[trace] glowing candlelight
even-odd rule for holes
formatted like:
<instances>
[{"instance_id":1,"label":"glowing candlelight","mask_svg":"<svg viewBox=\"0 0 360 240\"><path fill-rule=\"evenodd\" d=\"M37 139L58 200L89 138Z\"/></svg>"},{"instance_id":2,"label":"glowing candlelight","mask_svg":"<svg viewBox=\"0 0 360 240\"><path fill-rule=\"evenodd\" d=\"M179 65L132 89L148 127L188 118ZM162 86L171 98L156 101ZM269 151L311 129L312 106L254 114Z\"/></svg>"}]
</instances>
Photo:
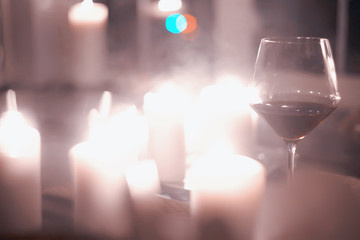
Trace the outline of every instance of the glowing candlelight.
<instances>
[{"instance_id":1,"label":"glowing candlelight","mask_svg":"<svg viewBox=\"0 0 360 240\"><path fill-rule=\"evenodd\" d=\"M125 173L127 168L137 162L138 158L140 130L143 130L143 120L138 113L134 105L123 110L110 115L111 93L105 92L100 103L100 110L92 110L89 119L91 129L88 140L74 146L70 151L70 155L72 162L74 172L75 194L75 223L77 228L83 231L114 237L126 236L131 232L130 198L127 192L127 186L125 178Z\"/></svg>"},{"instance_id":2,"label":"glowing candlelight","mask_svg":"<svg viewBox=\"0 0 360 240\"><path fill-rule=\"evenodd\" d=\"M190 177L191 199L191 211L199 226L207 228L211 226L211 221L220 221L232 235L239 239L251 239L252 231L255 221L259 202L261 198L265 182L265 170L261 164L250 158L238 155L233 155L224 151L217 153L213 153L205 157L194 162L191 168Z\"/></svg>"},{"instance_id":3,"label":"glowing candlelight","mask_svg":"<svg viewBox=\"0 0 360 240\"><path fill-rule=\"evenodd\" d=\"M86 8L87 8L91 9L94 5L93 1L91 0L85 0L80 4L83 6Z\"/></svg>"},{"instance_id":4,"label":"glowing candlelight","mask_svg":"<svg viewBox=\"0 0 360 240\"><path fill-rule=\"evenodd\" d=\"M158 9L163 12L167 12L176 11L180 9L181 9L182 5L182 1L180 0L159 0L158 5Z\"/></svg>"},{"instance_id":5,"label":"glowing candlelight","mask_svg":"<svg viewBox=\"0 0 360 240\"><path fill-rule=\"evenodd\" d=\"M42 221L41 214L40 166L40 135L37 130L29 126L21 113L17 109L15 91L9 90L6 97L7 101L8 111L4 113L0 120L0 213L0 232L13 233L19 233L28 232L40 229Z\"/></svg>"},{"instance_id":6,"label":"glowing candlelight","mask_svg":"<svg viewBox=\"0 0 360 240\"><path fill-rule=\"evenodd\" d=\"M78 3L71 7L68 13L68 19L73 39L73 74L74 79L80 87L92 87L97 86L101 83L106 72L107 48L106 31L108 16L108 8L103 4L99 3L95 3L91 0L85 0L81 3Z\"/></svg>"},{"instance_id":7,"label":"glowing candlelight","mask_svg":"<svg viewBox=\"0 0 360 240\"><path fill-rule=\"evenodd\" d=\"M156 164L154 161L146 160L137 163L129 168L126 173L126 178L129 188L131 196L136 207L141 209L154 207L149 204L154 197L161 192L160 181L158 175Z\"/></svg>"},{"instance_id":8,"label":"glowing candlelight","mask_svg":"<svg viewBox=\"0 0 360 240\"><path fill-rule=\"evenodd\" d=\"M187 107L188 99L187 95L173 86L167 84L154 93L147 93L144 97L144 107L145 115L148 121L149 127L149 145L150 157L155 160L158 168L160 179L163 182L182 182L185 175L185 151L184 128L184 113Z\"/></svg>"},{"instance_id":9,"label":"glowing candlelight","mask_svg":"<svg viewBox=\"0 0 360 240\"><path fill-rule=\"evenodd\" d=\"M161 204L161 199L155 194L159 194L161 191L160 183L157 170L156 163L151 160L145 160L137 163L129 168L126 173L126 178L129 189L132 199L135 212L136 226L138 234L138 239L149 239L149 235L151 239L160 239L156 236L159 226L159 217L161 212L160 208Z\"/></svg>"},{"instance_id":10,"label":"glowing candlelight","mask_svg":"<svg viewBox=\"0 0 360 240\"><path fill-rule=\"evenodd\" d=\"M252 110L248 104L249 92L247 88L242 86L238 80L222 82L203 88L198 101L186 117L185 126L186 145L188 152L202 155L210 151L216 145L218 141L226 141L232 144L237 154L247 155L251 153L251 148L254 142L254 134L252 122Z\"/></svg>"},{"instance_id":11,"label":"glowing candlelight","mask_svg":"<svg viewBox=\"0 0 360 240\"><path fill-rule=\"evenodd\" d=\"M84 0L83 2L76 4L70 8L68 16L69 20L72 24L88 24L89 27L93 26L93 24L97 24L101 25L105 23L107 21L108 15L108 11L107 7L103 4L97 3L95 3L91 0Z\"/></svg>"}]
</instances>

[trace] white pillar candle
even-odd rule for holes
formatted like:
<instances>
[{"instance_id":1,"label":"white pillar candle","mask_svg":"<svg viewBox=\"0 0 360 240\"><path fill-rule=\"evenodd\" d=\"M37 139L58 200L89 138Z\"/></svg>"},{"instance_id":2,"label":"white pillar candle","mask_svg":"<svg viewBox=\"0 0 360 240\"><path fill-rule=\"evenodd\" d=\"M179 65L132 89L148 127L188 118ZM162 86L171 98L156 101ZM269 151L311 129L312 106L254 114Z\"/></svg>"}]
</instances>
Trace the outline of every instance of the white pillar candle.
<instances>
[{"instance_id":1,"label":"white pillar candle","mask_svg":"<svg viewBox=\"0 0 360 240\"><path fill-rule=\"evenodd\" d=\"M153 198L157 193L158 195L161 191L160 183L157 169L155 161L150 160L145 160L137 163L129 168L126 172L126 177L127 183L129 187L130 193L134 203L137 204L143 204L147 205L149 200Z\"/></svg>"},{"instance_id":2,"label":"white pillar candle","mask_svg":"<svg viewBox=\"0 0 360 240\"><path fill-rule=\"evenodd\" d=\"M179 183L183 182L185 175L185 150L184 127L184 113L186 106L187 99L185 95L173 86L166 86L154 93L147 93L144 98L144 110L149 126L149 154L156 162L161 182L168 182Z\"/></svg>"},{"instance_id":3,"label":"white pillar candle","mask_svg":"<svg viewBox=\"0 0 360 240\"><path fill-rule=\"evenodd\" d=\"M0 233L15 233L20 234L40 230L42 222L41 211L40 163L40 135L38 131L27 124L21 113L17 111L16 104L15 93L11 90L7 92L8 111L0 118L0 214Z\"/></svg>"},{"instance_id":4,"label":"white pillar candle","mask_svg":"<svg viewBox=\"0 0 360 240\"><path fill-rule=\"evenodd\" d=\"M94 87L99 86L106 76L107 48L107 41L106 32L108 16L108 8L103 4L95 3L91 0L85 0L81 3L76 4L70 8L68 15L68 19L73 40L73 77L79 87Z\"/></svg>"},{"instance_id":5,"label":"white pillar candle","mask_svg":"<svg viewBox=\"0 0 360 240\"><path fill-rule=\"evenodd\" d=\"M125 163L121 160L129 161L136 160L128 158L132 158L131 153L122 153L101 144L107 144L107 142L100 143L87 141L74 146L71 150L70 155L72 162L74 177L74 217L76 229L81 232L95 234L100 236L117 237L121 237L128 236L131 231L131 212L129 211L130 201L127 191L124 175Z\"/></svg>"},{"instance_id":6,"label":"white pillar candle","mask_svg":"<svg viewBox=\"0 0 360 240\"><path fill-rule=\"evenodd\" d=\"M95 110L91 111L90 120L91 130L89 139L73 147L70 151L70 157L72 162L74 178L74 213L76 229L85 232L96 234L100 236L117 237L128 236L132 229L132 222L130 208L130 198L125 178L126 169L137 161L139 147L138 134L140 120L136 108L132 106L109 117L111 98L110 93L105 93L100 104L100 113Z\"/></svg>"},{"instance_id":7,"label":"white pillar candle","mask_svg":"<svg viewBox=\"0 0 360 240\"><path fill-rule=\"evenodd\" d=\"M248 99L249 91L237 81L230 81L205 87L200 94L198 102L193 107L193 108L186 117L185 125L186 147L189 153L197 155L203 155L210 151L220 142L230 142L236 154L246 155L250 154L254 143L254 132L251 114L251 109L248 103Z\"/></svg>"},{"instance_id":8,"label":"white pillar candle","mask_svg":"<svg viewBox=\"0 0 360 240\"><path fill-rule=\"evenodd\" d=\"M160 193L161 189L156 164L153 160L145 160L137 163L129 168L126 173L126 178L135 211L135 215L137 232L137 239L159 239L158 232L161 201L160 197L155 195Z\"/></svg>"},{"instance_id":9,"label":"white pillar candle","mask_svg":"<svg viewBox=\"0 0 360 240\"><path fill-rule=\"evenodd\" d=\"M238 239L251 239L252 231L255 221L258 205L264 188L265 180L265 171L262 165L254 160L244 156L227 154L216 154L218 155L208 156L193 163L190 174L191 202L191 212L202 232L211 232L212 224L218 224L223 227L223 234L229 234Z\"/></svg>"}]
</instances>

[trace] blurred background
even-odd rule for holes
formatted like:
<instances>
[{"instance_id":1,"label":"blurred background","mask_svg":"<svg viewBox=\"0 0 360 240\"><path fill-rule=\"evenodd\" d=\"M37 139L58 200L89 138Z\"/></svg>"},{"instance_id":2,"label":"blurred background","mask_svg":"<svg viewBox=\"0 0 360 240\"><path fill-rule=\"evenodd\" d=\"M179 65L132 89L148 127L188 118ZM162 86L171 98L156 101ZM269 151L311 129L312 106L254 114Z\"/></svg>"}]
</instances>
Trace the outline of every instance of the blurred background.
<instances>
[{"instance_id":1,"label":"blurred background","mask_svg":"<svg viewBox=\"0 0 360 240\"><path fill-rule=\"evenodd\" d=\"M306 163L347 175L360 177L360 101L357 94L360 88L360 1L353 0L183 0L181 8L171 11L160 9L158 0L111 0L93 1L105 4L110 11L106 29L106 60L93 60L104 68L96 75L96 85L79 84L72 70L78 64L74 60L74 41L68 18L68 10L79 0L0 0L1 11L0 66L1 111L5 110L5 91L10 88L17 92L19 109L33 119L42 135L42 169L43 189L71 184L71 172L67 155L70 147L84 139L88 111L97 105L103 90L114 92L115 101L142 105L143 95L161 82L169 81L195 92L206 86L224 78L233 77L246 86L251 78L260 38L274 36L305 36L324 37L330 40L336 64L342 101L340 107L298 145L300 160L299 165ZM273 170L284 164L286 156L285 145L266 123L259 119L256 132L256 141L251 155ZM166 26L167 18L173 14L181 14L187 18L189 29L179 33Z\"/></svg>"},{"instance_id":2,"label":"blurred background","mask_svg":"<svg viewBox=\"0 0 360 240\"><path fill-rule=\"evenodd\" d=\"M118 90L130 83L142 81L148 82L160 78L181 78L180 82L203 83L225 74L243 75L247 80L251 74L260 38L267 36L312 36L325 37L330 39L337 62L338 73L356 74L360 71L358 67L360 51L359 42L359 2L348 0L313 1L301 0L288 2L283 0L245 0L237 1L233 0L219 1L214 0L180 1L182 5L177 11L165 11L158 8L158 0L101 0L109 9L109 19L107 29L107 45L109 53L108 70L103 77L103 83L115 85ZM69 33L68 10L78 0L64 0L60 1L46 0L23 0L19 1L1 0L2 18L1 40L2 46L2 84L36 85L40 86L63 83L71 83L71 37ZM193 17L195 23L189 24L194 29L175 34L167 30L165 23L167 17L173 13L187 14Z\"/></svg>"}]
</instances>

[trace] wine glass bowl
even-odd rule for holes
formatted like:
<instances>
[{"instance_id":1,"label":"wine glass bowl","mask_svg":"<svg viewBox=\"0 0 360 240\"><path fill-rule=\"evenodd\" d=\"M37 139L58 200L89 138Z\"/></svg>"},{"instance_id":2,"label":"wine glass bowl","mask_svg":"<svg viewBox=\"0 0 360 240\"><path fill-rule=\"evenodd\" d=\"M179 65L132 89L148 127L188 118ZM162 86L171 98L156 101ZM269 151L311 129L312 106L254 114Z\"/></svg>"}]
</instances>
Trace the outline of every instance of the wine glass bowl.
<instances>
[{"instance_id":1,"label":"wine glass bowl","mask_svg":"<svg viewBox=\"0 0 360 240\"><path fill-rule=\"evenodd\" d=\"M250 87L256 89L258 95L250 104L257 113L266 120L276 133L288 144L289 156L288 163L289 173L289 177L292 178L294 171L294 158L297 142L302 139L318 125L332 112L337 108L340 100L340 96L338 90L336 72L329 41L325 38L303 37L279 37L277 38L265 38L261 40L253 76Z\"/></svg>"}]
</instances>

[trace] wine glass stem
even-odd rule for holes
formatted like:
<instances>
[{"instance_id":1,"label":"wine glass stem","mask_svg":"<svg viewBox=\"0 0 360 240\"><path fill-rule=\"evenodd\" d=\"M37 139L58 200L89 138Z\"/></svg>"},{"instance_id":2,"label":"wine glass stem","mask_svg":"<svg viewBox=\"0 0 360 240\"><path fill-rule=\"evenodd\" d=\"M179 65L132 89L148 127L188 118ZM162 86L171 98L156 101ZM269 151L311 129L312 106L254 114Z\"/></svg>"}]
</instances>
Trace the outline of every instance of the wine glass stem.
<instances>
[{"instance_id":1,"label":"wine glass stem","mask_svg":"<svg viewBox=\"0 0 360 240\"><path fill-rule=\"evenodd\" d=\"M295 162L296 147L296 143L293 143L289 142L288 144L287 142L288 148L288 179L290 183L294 178Z\"/></svg>"}]
</instances>

